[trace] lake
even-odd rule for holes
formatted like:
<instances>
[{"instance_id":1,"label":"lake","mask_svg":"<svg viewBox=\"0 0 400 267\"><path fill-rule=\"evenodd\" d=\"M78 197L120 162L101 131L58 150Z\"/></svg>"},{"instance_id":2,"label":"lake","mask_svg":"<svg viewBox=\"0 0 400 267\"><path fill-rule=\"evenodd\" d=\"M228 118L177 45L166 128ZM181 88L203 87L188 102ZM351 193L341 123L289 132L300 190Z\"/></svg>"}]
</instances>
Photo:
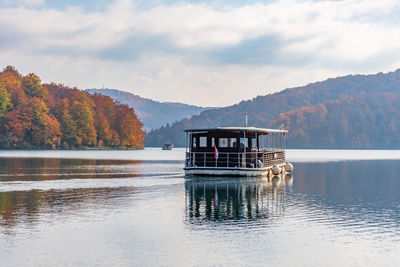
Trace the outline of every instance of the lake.
<instances>
[{"instance_id":1,"label":"lake","mask_svg":"<svg viewBox=\"0 0 400 267\"><path fill-rule=\"evenodd\" d=\"M0 249L1 266L259 266L343 266L354 265L397 266L399 260L400 240L400 151L302 150L288 150L288 161L294 163L294 173L281 178L185 178L183 171L184 148L169 151L153 148L140 151L0 151Z\"/></svg>"}]
</instances>

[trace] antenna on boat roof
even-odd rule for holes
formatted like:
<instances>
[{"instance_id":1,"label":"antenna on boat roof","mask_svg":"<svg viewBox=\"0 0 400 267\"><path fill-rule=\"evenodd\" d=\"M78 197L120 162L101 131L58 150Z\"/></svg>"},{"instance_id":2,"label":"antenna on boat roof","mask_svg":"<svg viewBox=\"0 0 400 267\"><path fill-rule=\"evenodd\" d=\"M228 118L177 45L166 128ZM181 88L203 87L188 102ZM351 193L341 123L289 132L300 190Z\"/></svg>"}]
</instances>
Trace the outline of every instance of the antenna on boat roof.
<instances>
[{"instance_id":1,"label":"antenna on boat roof","mask_svg":"<svg viewBox=\"0 0 400 267\"><path fill-rule=\"evenodd\" d=\"M247 128L248 124L248 114L246 111L245 116L245 125Z\"/></svg>"}]
</instances>

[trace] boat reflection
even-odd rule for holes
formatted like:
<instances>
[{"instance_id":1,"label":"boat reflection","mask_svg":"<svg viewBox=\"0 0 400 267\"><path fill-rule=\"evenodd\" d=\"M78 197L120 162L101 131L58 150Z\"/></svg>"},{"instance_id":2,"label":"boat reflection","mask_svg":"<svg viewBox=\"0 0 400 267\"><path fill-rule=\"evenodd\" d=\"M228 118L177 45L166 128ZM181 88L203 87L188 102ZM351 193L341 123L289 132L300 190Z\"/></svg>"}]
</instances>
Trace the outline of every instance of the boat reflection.
<instances>
[{"instance_id":1,"label":"boat reflection","mask_svg":"<svg viewBox=\"0 0 400 267\"><path fill-rule=\"evenodd\" d=\"M293 176L289 174L280 177L276 176L270 179L266 178L203 178L196 178L190 179L185 182L186 212L186 222L193 224L202 224L208 222L219 222L237 220L256 220L273 218L283 216L285 209L285 194L286 190L291 188L293 181Z\"/></svg>"}]
</instances>

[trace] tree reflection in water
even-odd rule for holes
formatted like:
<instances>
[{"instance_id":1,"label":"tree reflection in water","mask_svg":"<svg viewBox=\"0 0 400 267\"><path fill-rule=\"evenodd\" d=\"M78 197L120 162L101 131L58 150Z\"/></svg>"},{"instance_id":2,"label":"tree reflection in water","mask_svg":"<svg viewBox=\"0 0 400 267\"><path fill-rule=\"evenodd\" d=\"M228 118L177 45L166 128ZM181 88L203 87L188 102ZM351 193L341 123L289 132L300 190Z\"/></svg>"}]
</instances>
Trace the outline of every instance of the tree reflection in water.
<instances>
[{"instance_id":1,"label":"tree reflection in water","mask_svg":"<svg viewBox=\"0 0 400 267\"><path fill-rule=\"evenodd\" d=\"M88 159L70 159L48 158L0 158L0 182L15 181L37 181L50 180L69 179L116 178L135 177L139 175L136 165L142 163L141 161L127 160L110 160Z\"/></svg>"},{"instance_id":2,"label":"tree reflection in water","mask_svg":"<svg viewBox=\"0 0 400 267\"><path fill-rule=\"evenodd\" d=\"M79 159L35 158L0 158L0 182L16 188L11 191L0 189L0 230L6 232L21 226L33 226L43 215L50 214L57 214L61 215L73 212L82 212L95 209L106 209L113 205L121 205L122 201L114 201L118 199L128 198L133 195L136 189L133 187L118 187L112 188L102 187L98 187L97 183L93 182L93 188L76 188L70 189L68 184L61 184L60 189L65 185L65 189L34 190L29 190L29 184L33 186L42 181L60 180L93 179L104 179L131 178L140 176L140 167L141 161L129 161L113 160ZM27 186L19 189L19 183Z\"/></svg>"},{"instance_id":3,"label":"tree reflection in water","mask_svg":"<svg viewBox=\"0 0 400 267\"><path fill-rule=\"evenodd\" d=\"M248 220L271 219L283 216L285 209L285 191L292 186L293 176L289 174L282 177L276 176L270 179L266 178L192 178L185 181L186 213L186 221L192 224L201 224L209 222L218 222L240 220Z\"/></svg>"},{"instance_id":4,"label":"tree reflection in water","mask_svg":"<svg viewBox=\"0 0 400 267\"><path fill-rule=\"evenodd\" d=\"M42 220L45 215L57 214L57 217L68 216L78 213L82 216L90 216L95 209L97 213L102 210L111 211L116 208L130 203L126 200L133 196L136 191L136 187L118 187L114 188L81 188L65 190L49 190L43 191L39 190L23 191L0 192L0 230L10 234L15 227L34 227L38 221Z\"/></svg>"}]
</instances>

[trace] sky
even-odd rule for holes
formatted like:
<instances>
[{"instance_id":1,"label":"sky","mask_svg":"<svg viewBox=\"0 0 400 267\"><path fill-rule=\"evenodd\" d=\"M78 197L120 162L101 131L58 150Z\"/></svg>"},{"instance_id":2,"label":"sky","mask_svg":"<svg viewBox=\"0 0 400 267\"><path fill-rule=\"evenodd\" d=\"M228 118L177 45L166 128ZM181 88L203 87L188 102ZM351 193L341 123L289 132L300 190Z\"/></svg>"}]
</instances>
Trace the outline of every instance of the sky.
<instances>
[{"instance_id":1,"label":"sky","mask_svg":"<svg viewBox=\"0 0 400 267\"><path fill-rule=\"evenodd\" d=\"M93 88L115 88L159 101L180 102L204 106L228 106L244 100L325 79L352 74L367 74L393 71L400 68L400 0L348 0L342 1L290 0L246 1L232 0L198 1L118 0L114 1L96 0L87 1L69 0L0 0L0 69L12 64L24 75L33 72L39 75L43 82L55 82L82 89Z\"/></svg>"}]
</instances>

